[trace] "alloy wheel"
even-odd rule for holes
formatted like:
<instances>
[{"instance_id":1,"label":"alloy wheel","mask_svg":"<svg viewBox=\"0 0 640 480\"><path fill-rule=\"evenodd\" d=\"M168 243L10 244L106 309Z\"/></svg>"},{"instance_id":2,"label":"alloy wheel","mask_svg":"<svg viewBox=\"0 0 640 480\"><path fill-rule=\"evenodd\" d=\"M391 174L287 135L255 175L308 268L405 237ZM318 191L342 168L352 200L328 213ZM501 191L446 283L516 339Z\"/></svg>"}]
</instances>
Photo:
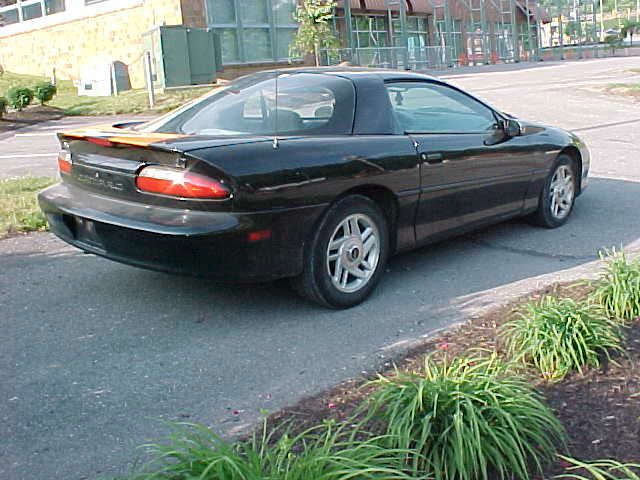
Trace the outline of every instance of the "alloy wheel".
<instances>
[{"instance_id":1,"label":"alloy wheel","mask_svg":"<svg viewBox=\"0 0 640 480\"><path fill-rule=\"evenodd\" d=\"M369 281L375 272L378 265L380 254L380 235L377 227L369 216L362 214L351 214L338 224L330 239L326 254L326 267L332 284L339 292L351 293L361 290Z\"/></svg>"},{"instance_id":2,"label":"alloy wheel","mask_svg":"<svg viewBox=\"0 0 640 480\"><path fill-rule=\"evenodd\" d=\"M570 167L566 165L560 165L555 171L551 180L549 191L550 199L550 210L553 217L559 220L563 219L568 216L571 210L575 196L575 185L573 173Z\"/></svg>"}]
</instances>

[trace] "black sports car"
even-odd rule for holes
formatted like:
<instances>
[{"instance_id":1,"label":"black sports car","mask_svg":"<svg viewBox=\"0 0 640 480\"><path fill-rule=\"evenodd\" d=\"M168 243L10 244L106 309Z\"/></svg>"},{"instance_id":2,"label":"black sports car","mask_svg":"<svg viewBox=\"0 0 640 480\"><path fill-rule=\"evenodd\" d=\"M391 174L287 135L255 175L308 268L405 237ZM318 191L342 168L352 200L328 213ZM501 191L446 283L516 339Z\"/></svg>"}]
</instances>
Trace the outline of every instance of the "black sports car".
<instances>
[{"instance_id":1,"label":"black sports car","mask_svg":"<svg viewBox=\"0 0 640 480\"><path fill-rule=\"evenodd\" d=\"M450 84L417 73L355 68L302 68L253 74L149 123L116 125L108 128L59 133L62 149L58 161L62 182L41 192L38 199L55 235L83 250L132 265L171 272L204 275L232 281L260 280L291 277L298 292L328 307L347 308L364 300L381 278L389 255L508 218L529 215L543 227L560 227L571 214L575 198L586 188L590 154L583 142L571 133L514 119Z\"/></svg>"}]
</instances>

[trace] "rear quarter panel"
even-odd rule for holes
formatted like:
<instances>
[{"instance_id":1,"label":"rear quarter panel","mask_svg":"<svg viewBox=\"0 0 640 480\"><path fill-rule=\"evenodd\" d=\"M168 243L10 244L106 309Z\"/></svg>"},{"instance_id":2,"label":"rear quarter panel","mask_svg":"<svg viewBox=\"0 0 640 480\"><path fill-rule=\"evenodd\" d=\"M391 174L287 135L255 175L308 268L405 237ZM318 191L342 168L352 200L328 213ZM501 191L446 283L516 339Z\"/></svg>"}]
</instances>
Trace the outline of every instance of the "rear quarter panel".
<instances>
[{"instance_id":1,"label":"rear quarter panel","mask_svg":"<svg viewBox=\"0 0 640 480\"><path fill-rule=\"evenodd\" d=\"M193 151L189 154L211 163L233 179L234 194L233 211L262 211L278 209L303 208L321 205L327 207L343 194L360 187L373 186L385 188L394 194L397 200L399 236L404 239L398 243L400 247L414 240L413 224L420 183L416 151L408 137L401 135L378 135L330 137L296 137L280 138L275 149L273 141L232 146L232 148L212 148Z\"/></svg>"}]
</instances>

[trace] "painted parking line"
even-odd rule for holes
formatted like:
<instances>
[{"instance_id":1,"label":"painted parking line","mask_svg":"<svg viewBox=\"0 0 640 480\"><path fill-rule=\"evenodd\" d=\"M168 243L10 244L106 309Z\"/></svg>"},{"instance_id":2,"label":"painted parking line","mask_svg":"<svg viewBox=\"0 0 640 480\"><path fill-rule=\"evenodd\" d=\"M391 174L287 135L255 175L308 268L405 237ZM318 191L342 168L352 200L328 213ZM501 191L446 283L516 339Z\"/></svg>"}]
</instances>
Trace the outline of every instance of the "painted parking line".
<instances>
[{"instance_id":1,"label":"painted parking line","mask_svg":"<svg viewBox=\"0 0 640 480\"><path fill-rule=\"evenodd\" d=\"M55 157L59 154L57 152L55 153L42 153L24 154L2 155L0 155L0 159L14 159L23 158L46 157Z\"/></svg>"}]
</instances>

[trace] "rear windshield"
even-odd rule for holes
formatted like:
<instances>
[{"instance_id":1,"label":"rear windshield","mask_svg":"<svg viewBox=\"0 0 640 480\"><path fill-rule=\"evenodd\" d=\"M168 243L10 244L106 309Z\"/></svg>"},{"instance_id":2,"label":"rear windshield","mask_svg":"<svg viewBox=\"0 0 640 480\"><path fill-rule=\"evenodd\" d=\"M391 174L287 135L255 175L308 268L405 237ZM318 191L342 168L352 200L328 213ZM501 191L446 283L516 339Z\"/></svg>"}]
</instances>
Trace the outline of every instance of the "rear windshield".
<instances>
[{"instance_id":1,"label":"rear windshield","mask_svg":"<svg viewBox=\"0 0 640 480\"><path fill-rule=\"evenodd\" d=\"M160 119L142 126L141 130L148 131L221 136L291 134L319 135L350 134L352 130L355 96L352 82L346 79L322 74L298 73L279 73L276 81L274 71L245 77L207 97L172 113Z\"/></svg>"}]
</instances>

